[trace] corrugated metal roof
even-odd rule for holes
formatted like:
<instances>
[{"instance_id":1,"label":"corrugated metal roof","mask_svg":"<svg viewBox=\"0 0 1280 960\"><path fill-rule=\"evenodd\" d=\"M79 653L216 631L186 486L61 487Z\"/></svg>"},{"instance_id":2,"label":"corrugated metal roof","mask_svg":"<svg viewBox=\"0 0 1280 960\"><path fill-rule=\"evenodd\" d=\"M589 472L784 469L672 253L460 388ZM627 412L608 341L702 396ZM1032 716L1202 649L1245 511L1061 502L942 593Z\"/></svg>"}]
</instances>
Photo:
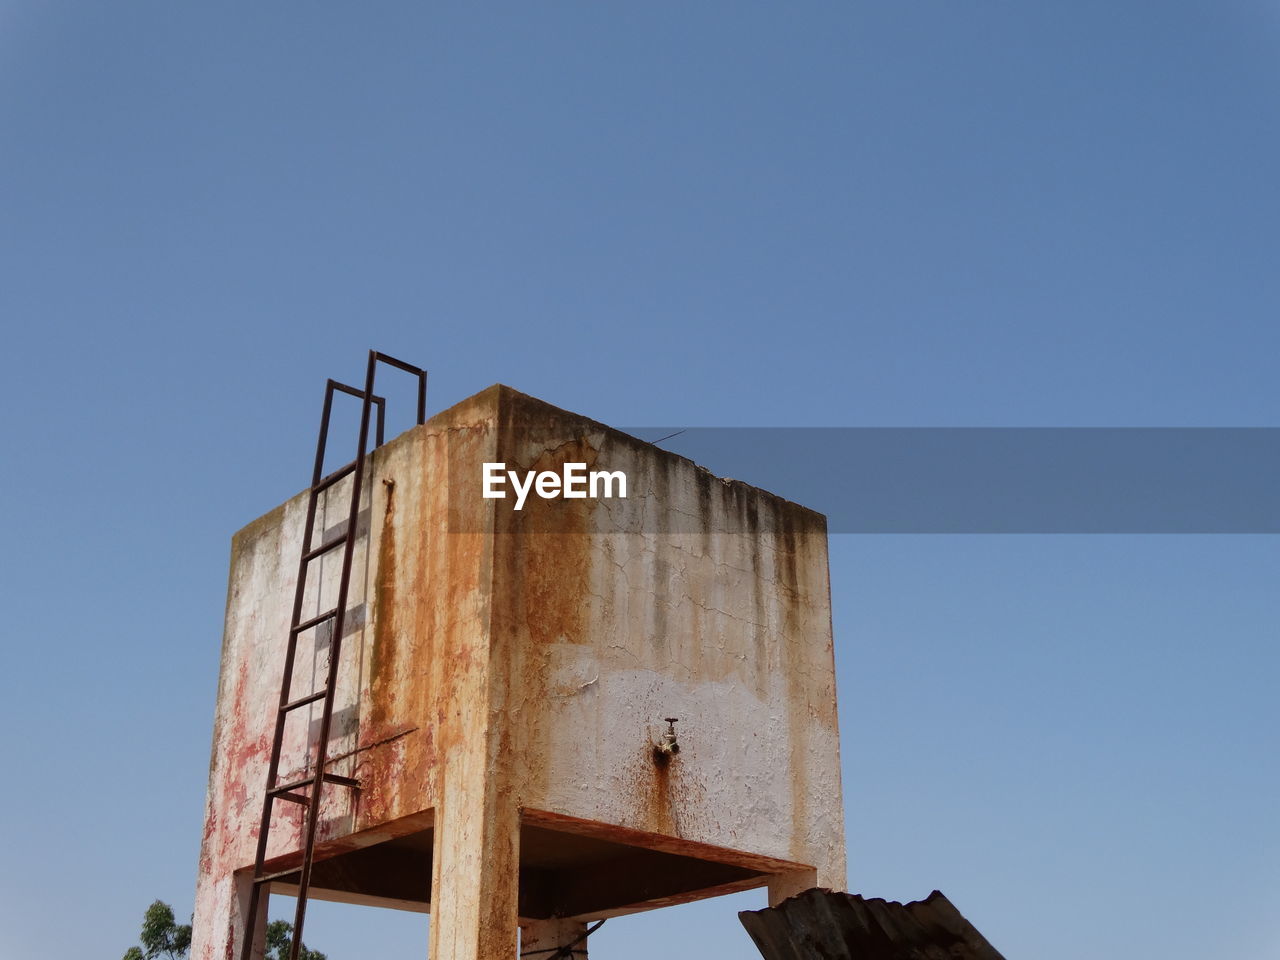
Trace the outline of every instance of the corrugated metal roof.
<instances>
[{"instance_id":1,"label":"corrugated metal roof","mask_svg":"<svg viewBox=\"0 0 1280 960\"><path fill-rule=\"evenodd\" d=\"M813 888L787 900L776 907L738 913L741 921L766 960L1005 960L1002 956L959 912L938 890L924 900L906 904Z\"/></svg>"}]
</instances>

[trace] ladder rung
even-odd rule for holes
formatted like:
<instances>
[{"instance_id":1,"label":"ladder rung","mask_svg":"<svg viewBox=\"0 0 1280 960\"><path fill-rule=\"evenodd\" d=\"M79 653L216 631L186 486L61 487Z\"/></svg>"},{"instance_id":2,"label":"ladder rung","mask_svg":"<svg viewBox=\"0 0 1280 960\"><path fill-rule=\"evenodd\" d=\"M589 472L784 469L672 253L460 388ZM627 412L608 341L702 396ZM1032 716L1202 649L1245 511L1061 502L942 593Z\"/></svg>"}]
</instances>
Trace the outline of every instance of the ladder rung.
<instances>
[{"instance_id":1,"label":"ladder rung","mask_svg":"<svg viewBox=\"0 0 1280 960\"><path fill-rule=\"evenodd\" d=\"M276 871L266 874L261 877L255 877L253 881L256 884L268 883L284 877L298 874L301 868L300 866L296 866L290 869Z\"/></svg>"},{"instance_id":2,"label":"ladder rung","mask_svg":"<svg viewBox=\"0 0 1280 960\"><path fill-rule=\"evenodd\" d=\"M294 793L286 793L277 795L277 799L285 800L305 805L310 804L310 798L302 794Z\"/></svg>"},{"instance_id":3,"label":"ladder rung","mask_svg":"<svg viewBox=\"0 0 1280 960\"><path fill-rule=\"evenodd\" d=\"M336 607L328 611L301 623L291 629L292 634L299 634L330 619L334 618L338 612Z\"/></svg>"},{"instance_id":4,"label":"ladder rung","mask_svg":"<svg viewBox=\"0 0 1280 960\"><path fill-rule=\"evenodd\" d=\"M280 785L267 792L271 795L279 797L294 790L299 787L313 785L315 778L314 776ZM355 788L360 788L360 781L353 778L325 772L323 776L324 782Z\"/></svg>"},{"instance_id":5,"label":"ladder rung","mask_svg":"<svg viewBox=\"0 0 1280 960\"><path fill-rule=\"evenodd\" d=\"M376 353L377 360L398 368L413 375L420 376L425 372L422 368L417 367L406 362L382 353Z\"/></svg>"},{"instance_id":6,"label":"ladder rung","mask_svg":"<svg viewBox=\"0 0 1280 960\"><path fill-rule=\"evenodd\" d=\"M336 483L353 472L356 466L356 461L353 461L341 467L319 480L312 488L313 493L319 493Z\"/></svg>"},{"instance_id":7,"label":"ladder rung","mask_svg":"<svg viewBox=\"0 0 1280 960\"><path fill-rule=\"evenodd\" d=\"M285 704L279 707L281 714L305 705L315 702L322 699L326 696L327 689L320 690Z\"/></svg>"},{"instance_id":8,"label":"ladder rung","mask_svg":"<svg viewBox=\"0 0 1280 960\"><path fill-rule=\"evenodd\" d=\"M331 550L335 547L347 541L347 534L344 532L331 540L324 543L303 555L303 561L308 562Z\"/></svg>"},{"instance_id":9,"label":"ladder rung","mask_svg":"<svg viewBox=\"0 0 1280 960\"><path fill-rule=\"evenodd\" d=\"M366 395L365 391L355 387L333 380L329 381L334 389L359 399L363 400ZM384 398L375 394L372 397L372 402L376 404L384 402Z\"/></svg>"},{"instance_id":10,"label":"ladder rung","mask_svg":"<svg viewBox=\"0 0 1280 960\"><path fill-rule=\"evenodd\" d=\"M313 785L315 778L312 776L306 778L277 786L268 791L268 794L272 796L279 796L283 794L288 793L299 787Z\"/></svg>"}]
</instances>

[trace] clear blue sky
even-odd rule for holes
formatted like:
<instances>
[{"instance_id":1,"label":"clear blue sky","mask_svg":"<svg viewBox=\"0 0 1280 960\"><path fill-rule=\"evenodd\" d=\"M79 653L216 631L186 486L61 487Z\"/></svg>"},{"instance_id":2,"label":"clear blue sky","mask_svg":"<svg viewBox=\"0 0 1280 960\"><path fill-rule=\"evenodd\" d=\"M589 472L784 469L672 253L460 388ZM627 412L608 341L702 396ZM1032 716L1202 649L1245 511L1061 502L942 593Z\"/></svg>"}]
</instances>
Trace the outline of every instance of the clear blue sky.
<instances>
[{"instance_id":1,"label":"clear blue sky","mask_svg":"<svg viewBox=\"0 0 1280 960\"><path fill-rule=\"evenodd\" d=\"M190 911L200 831L230 533L304 485L324 377L355 377L370 346L431 367L433 411L498 380L615 425L1278 425L1280 6L1273 0L1012 2L200 4L0 0L0 322L4 322L3 623L0 957L119 957L153 897ZM941 887L1011 959L1280 957L1277 708L1280 543L1262 536L839 536L831 546L852 889L907 900ZM754 956L733 912L761 901L750 895L609 924L594 947L600 958ZM316 908L308 939L335 960L425 955L424 924L417 916Z\"/></svg>"}]
</instances>

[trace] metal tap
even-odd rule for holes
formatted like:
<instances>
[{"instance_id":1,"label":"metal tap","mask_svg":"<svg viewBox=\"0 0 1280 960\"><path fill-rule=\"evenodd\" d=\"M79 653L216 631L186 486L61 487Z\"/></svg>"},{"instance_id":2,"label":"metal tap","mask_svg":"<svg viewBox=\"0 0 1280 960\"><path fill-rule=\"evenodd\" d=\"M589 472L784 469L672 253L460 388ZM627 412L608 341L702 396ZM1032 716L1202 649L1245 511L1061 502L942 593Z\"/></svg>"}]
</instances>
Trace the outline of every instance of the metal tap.
<instances>
[{"instance_id":1,"label":"metal tap","mask_svg":"<svg viewBox=\"0 0 1280 960\"><path fill-rule=\"evenodd\" d=\"M656 749L662 754L669 757L679 752L680 748L678 743L674 725L678 720L678 718L667 717L662 719L669 724L667 731L663 733L660 741Z\"/></svg>"}]
</instances>

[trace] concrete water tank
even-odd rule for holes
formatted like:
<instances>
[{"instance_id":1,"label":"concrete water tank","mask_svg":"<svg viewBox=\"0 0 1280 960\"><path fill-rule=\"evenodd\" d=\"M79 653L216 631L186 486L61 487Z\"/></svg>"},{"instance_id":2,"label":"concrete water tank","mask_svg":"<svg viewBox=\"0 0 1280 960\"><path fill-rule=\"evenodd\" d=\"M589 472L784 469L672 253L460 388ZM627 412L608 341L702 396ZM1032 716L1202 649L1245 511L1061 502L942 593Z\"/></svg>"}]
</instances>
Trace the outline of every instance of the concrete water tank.
<instances>
[{"instance_id":1,"label":"concrete water tank","mask_svg":"<svg viewBox=\"0 0 1280 960\"><path fill-rule=\"evenodd\" d=\"M718 479L683 457L500 385L459 403L374 451L365 485L328 755L328 771L360 780L360 789L325 788L310 897L430 912L430 956L439 960L511 960L520 950L559 946L575 938L585 922L755 887L767 887L771 903L813 886L845 889L845 859L825 519L812 511L744 483ZM234 537L194 927L193 958L238 960L307 500L303 493L244 527ZM626 474L627 496L514 500L484 497L484 463L505 463L509 469L558 471L568 462ZM301 806L283 804L269 836L273 891L288 893L300 843ZM287 727L281 774L305 770L319 706ZM324 669L329 640L321 626L300 643L294 686ZM350 495L338 484L315 529L343 521ZM314 566L316 610L337 562Z\"/></svg>"}]
</instances>

